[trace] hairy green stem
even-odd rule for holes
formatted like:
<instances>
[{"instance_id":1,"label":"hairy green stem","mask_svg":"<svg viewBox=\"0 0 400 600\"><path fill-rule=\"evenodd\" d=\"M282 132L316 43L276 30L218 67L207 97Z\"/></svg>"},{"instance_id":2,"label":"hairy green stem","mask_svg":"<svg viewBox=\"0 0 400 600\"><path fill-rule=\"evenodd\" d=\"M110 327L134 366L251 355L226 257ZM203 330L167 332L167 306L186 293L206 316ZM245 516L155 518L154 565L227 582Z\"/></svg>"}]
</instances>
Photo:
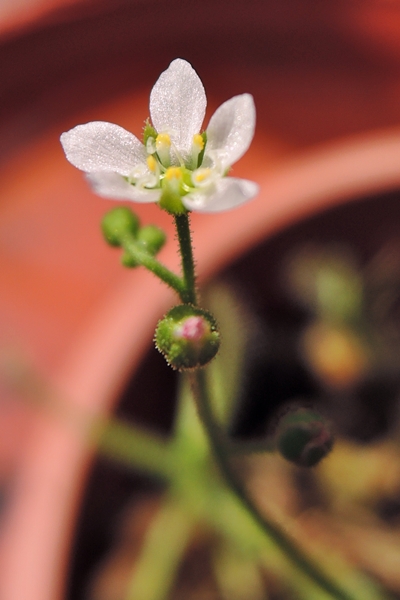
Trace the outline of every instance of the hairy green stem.
<instances>
[{"instance_id":1,"label":"hairy green stem","mask_svg":"<svg viewBox=\"0 0 400 600\"><path fill-rule=\"evenodd\" d=\"M177 275L160 262L137 242L133 238L126 236L122 241L122 245L125 250L139 265L143 266L150 271L170 287L176 291L184 302L183 298L187 293L187 286L185 280Z\"/></svg>"},{"instance_id":2,"label":"hairy green stem","mask_svg":"<svg viewBox=\"0 0 400 600\"><path fill-rule=\"evenodd\" d=\"M223 477L230 488L263 530L277 545L294 564L306 574L327 593L338 600L354 600L353 596L343 590L310 559L304 553L276 524L258 510L249 496L246 489L232 467L225 441L225 436L222 430L215 420L208 395L205 371L200 369L189 374L193 395L195 399L200 417L208 434L211 447Z\"/></svg>"},{"instance_id":3,"label":"hairy green stem","mask_svg":"<svg viewBox=\"0 0 400 600\"><path fill-rule=\"evenodd\" d=\"M209 397L205 372L201 368L189 374L192 391L200 418L207 433L211 447L220 470L229 488L233 492L255 521L268 537L274 541L277 545L294 564L326 592L337 600L355 600L352 596L340 587L311 560L304 553L274 522L260 512L254 504L240 478L238 478L232 465L229 453L229 443L214 416ZM186 213L185 215L175 215L175 221L182 263L183 279L185 287L185 293L180 295L182 301L196 304L195 272L190 231L189 218Z\"/></svg>"},{"instance_id":4,"label":"hairy green stem","mask_svg":"<svg viewBox=\"0 0 400 600\"><path fill-rule=\"evenodd\" d=\"M184 294L180 293L180 296L183 303L197 304L195 272L190 228L189 213L174 215L181 259L183 279L184 283Z\"/></svg>"}]
</instances>

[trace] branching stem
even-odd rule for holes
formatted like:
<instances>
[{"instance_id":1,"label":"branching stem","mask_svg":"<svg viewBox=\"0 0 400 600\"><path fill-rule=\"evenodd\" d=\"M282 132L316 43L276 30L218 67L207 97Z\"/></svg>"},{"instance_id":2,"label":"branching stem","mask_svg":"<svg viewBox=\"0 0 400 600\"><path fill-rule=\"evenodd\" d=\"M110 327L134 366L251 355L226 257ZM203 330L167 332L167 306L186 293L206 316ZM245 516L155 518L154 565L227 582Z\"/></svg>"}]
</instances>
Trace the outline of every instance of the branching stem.
<instances>
[{"instance_id":1,"label":"branching stem","mask_svg":"<svg viewBox=\"0 0 400 600\"><path fill-rule=\"evenodd\" d=\"M337 600L356 600L353 596L343 590L310 559L305 554L275 523L257 509L241 480L236 474L229 456L224 433L216 421L214 417L208 393L205 370L200 369L190 373L189 376L193 394L199 414L208 436L210 444L220 470L228 486L240 501L267 536L272 539L291 561L325 591Z\"/></svg>"},{"instance_id":2,"label":"branching stem","mask_svg":"<svg viewBox=\"0 0 400 600\"><path fill-rule=\"evenodd\" d=\"M259 511L248 494L246 488L232 466L229 449L229 442L225 438L225 434L215 419L209 397L205 371L201 369L197 369L189 374L192 391L199 415L209 439L210 444L221 473L228 487L236 496L268 538L273 540L276 544L295 565L326 592L337 600L355 600L353 596L346 592L327 575L271 520ZM185 294L181 296L182 301L196 304L195 272L189 222L188 215L175 216L176 227L182 263L183 279L186 289Z\"/></svg>"}]
</instances>

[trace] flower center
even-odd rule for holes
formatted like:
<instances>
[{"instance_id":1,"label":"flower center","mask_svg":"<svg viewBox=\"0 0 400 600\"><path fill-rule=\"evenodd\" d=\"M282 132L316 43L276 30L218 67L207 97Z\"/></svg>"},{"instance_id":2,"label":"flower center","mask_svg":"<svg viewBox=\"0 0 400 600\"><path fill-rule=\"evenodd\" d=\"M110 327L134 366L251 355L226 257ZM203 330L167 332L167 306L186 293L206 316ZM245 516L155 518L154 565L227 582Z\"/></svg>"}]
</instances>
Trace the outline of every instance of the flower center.
<instances>
[{"instance_id":1,"label":"flower center","mask_svg":"<svg viewBox=\"0 0 400 600\"><path fill-rule=\"evenodd\" d=\"M207 141L206 132L193 135L189 156L183 156L173 142L169 133L165 132L159 133L146 121L143 140L147 153L146 162L138 167L130 176L128 180L131 184L146 189L161 189L160 206L173 214L180 214L186 210L182 202L184 196L195 191L206 190L210 188L218 174L213 166L203 167L201 166Z\"/></svg>"},{"instance_id":2,"label":"flower center","mask_svg":"<svg viewBox=\"0 0 400 600\"><path fill-rule=\"evenodd\" d=\"M173 180L177 180L180 182L182 179L182 169L179 167L170 167L166 170L165 175L165 179L171 182L175 181Z\"/></svg>"}]
</instances>

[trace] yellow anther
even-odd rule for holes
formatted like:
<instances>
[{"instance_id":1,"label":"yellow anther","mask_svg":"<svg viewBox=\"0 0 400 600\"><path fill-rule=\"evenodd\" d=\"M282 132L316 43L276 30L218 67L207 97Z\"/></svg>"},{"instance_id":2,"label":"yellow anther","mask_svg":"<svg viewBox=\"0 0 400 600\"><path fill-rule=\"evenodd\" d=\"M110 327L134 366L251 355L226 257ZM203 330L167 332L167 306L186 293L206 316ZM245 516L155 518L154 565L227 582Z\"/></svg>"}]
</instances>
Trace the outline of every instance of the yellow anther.
<instances>
[{"instance_id":1,"label":"yellow anther","mask_svg":"<svg viewBox=\"0 0 400 600\"><path fill-rule=\"evenodd\" d=\"M201 183L210 176L211 172L211 169L207 168L196 170L198 171L194 173L194 179L195 183Z\"/></svg>"},{"instance_id":2,"label":"yellow anther","mask_svg":"<svg viewBox=\"0 0 400 600\"><path fill-rule=\"evenodd\" d=\"M157 135L155 144L158 157L160 161L164 167L169 167L171 160L170 151L171 145L171 141L170 136L166 133L162 133Z\"/></svg>"},{"instance_id":3,"label":"yellow anther","mask_svg":"<svg viewBox=\"0 0 400 600\"><path fill-rule=\"evenodd\" d=\"M178 179L178 180L182 179L182 171L180 167L170 167L166 170L165 174L165 178L169 181L173 181L171 180Z\"/></svg>"},{"instance_id":4,"label":"yellow anther","mask_svg":"<svg viewBox=\"0 0 400 600\"><path fill-rule=\"evenodd\" d=\"M155 159L152 155L149 155L146 160L147 161L147 165L151 172L156 172L157 168L157 163Z\"/></svg>"},{"instance_id":5,"label":"yellow anther","mask_svg":"<svg viewBox=\"0 0 400 600\"><path fill-rule=\"evenodd\" d=\"M156 146L158 151L161 148L169 147L171 145L171 141L170 136L166 133L162 133L157 135L156 140Z\"/></svg>"},{"instance_id":6,"label":"yellow anther","mask_svg":"<svg viewBox=\"0 0 400 600\"><path fill-rule=\"evenodd\" d=\"M204 141L203 136L199 134L195 134L193 137L193 145L197 147L200 153L203 150L204 146Z\"/></svg>"}]
</instances>

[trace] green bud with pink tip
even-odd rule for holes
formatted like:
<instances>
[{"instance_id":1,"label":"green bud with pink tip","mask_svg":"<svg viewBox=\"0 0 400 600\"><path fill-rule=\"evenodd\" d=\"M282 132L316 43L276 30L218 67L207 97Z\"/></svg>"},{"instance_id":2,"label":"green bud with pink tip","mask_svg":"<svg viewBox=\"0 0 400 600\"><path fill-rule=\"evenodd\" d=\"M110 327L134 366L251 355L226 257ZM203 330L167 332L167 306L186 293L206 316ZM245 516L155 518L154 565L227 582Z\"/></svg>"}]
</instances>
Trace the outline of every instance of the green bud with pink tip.
<instances>
[{"instance_id":1,"label":"green bud with pink tip","mask_svg":"<svg viewBox=\"0 0 400 600\"><path fill-rule=\"evenodd\" d=\"M175 307L168 312L158 324L155 336L156 347L165 357L170 366L177 370L186 370L204 366L214 358L218 351L220 344L220 336L215 319L209 312L188 304L183 304Z\"/></svg>"}]
</instances>

